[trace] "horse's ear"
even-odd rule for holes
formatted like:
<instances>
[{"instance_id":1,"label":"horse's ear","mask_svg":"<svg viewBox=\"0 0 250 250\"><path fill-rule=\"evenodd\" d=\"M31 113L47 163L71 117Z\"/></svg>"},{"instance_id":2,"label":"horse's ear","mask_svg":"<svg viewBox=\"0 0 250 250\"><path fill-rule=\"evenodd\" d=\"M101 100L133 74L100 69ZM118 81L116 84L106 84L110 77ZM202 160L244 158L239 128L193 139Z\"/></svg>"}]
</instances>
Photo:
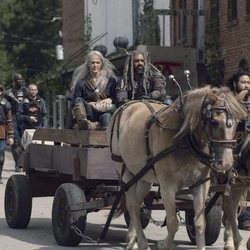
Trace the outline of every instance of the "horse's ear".
<instances>
[{"instance_id":1,"label":"horse's ear","mask_svg":"<svg viewBox=\"0 0 250 250\"><path fill-rule=\"evenodd\" d=\"M216 96L213 92L212 94L212 91L207 91L207 96L209 103L213 105L215 102L216 104L216 102L218 99L217 94Z\"/></svg>"},{"instance_id":2,"label":"horse's ear","mask_svg":"<svg viewBox=\"0 0 250 250\"><path fill-rule=\"evenodd\" d=\"M245 97L248 92L248 90L244 90L242 91L238 94L235 96L236 100L239 102L241 102Z\"/></svg>"}]
</instances>

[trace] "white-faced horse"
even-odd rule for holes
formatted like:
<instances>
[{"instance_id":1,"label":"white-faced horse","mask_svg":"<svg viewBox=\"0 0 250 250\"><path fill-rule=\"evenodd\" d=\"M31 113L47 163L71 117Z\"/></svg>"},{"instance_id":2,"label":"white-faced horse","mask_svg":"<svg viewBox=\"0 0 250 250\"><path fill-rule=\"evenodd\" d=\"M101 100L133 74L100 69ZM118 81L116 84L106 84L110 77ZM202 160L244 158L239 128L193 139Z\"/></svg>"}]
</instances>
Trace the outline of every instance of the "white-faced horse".
<instances>
[{"instance_id":1,"label":"white-faced horse","mask_svg":"<svg viewBox=\"0 0 250 250\"><path fill-rule=\"evenodd\" d=\"M237 100L243 99L243 93L234 98L227 88L212 88L208 86L186 92L184 97L176 100L171 106L147 101L129 102L120 107L114 114L107 131L112 157L116 162L116 167L124 183L131 181L143 168L148 170L126 191L126 204L130 217L130 223L127 238L127 249L139 249L143 250L148 248L148 243L141 226L140 217L140 209L144 198L150 190L152 183L158 183L160 187L161 197L166 211L168 236L157 244L159 249L172 249L174 237L178 229L178 220L176 214L175 196L177 191L183 188L192 186L193 201L195 213L194 222L198 249L205 249L205 241L204 237L205 223L204 210L210 182L201 180L209 179L211 169L207 165L218 171L226 173L232 166L233 162L232 146L235 142L235 133L238 122L246 116L246 112L242 108Z\"/></svg>"}]
</instances>

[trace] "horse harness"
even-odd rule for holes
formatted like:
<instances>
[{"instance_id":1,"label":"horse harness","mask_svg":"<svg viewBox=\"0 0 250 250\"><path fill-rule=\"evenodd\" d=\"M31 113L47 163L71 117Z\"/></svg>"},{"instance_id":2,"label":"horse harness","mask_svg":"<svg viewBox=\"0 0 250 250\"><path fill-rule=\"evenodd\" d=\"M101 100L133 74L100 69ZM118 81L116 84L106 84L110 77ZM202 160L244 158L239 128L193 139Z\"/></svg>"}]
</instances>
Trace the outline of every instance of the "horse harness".
<instances>
[{"instance_id":1,"label":"horse harness","mask_svg":"<svg viewBox=\"0 0 250 250\"><path fill-rule=\"evenodd\" d=\"M114 132L114 127L116 119L117 119L117 130L116 130L118 141L120 136L119 134L120 122L122 114L123 111L132 104L139 102L140 102L144 103L149 110L151 114L151 116L149 117L145 126L144 132L146 149L146 153L148 157L148 161L153 158L150 150L149 141L149 134L151 126L155 123L156 124L164 129L169 129L161 123L158 118L159 118L158 112L161 113L168 108L170 107L167 105L158 111L155 111L151 104L149 103L161 103L153 100L147 101L149 100L136 100L125 103L119 109L119 111L115 113L115 116L113 124L112 123L111 134L110 146L111 156L112 160L118 162L123 162L123 160L121 156L117 155L114 154L112 148L112 140ZM156 158L158 159L154 160L155 162L159 160L163 157L164 157L163 151L152 159ZM170 153L173 149L175 149L177 145L175 145L171 147L170 146L169 150L164 150L164 152L166 151ZM162 155L160 159L158 155Z\"/></svg>"},{"instance_id":2,"label":"horse harness","mask_svg":"<svg viewBox=\"0 0 250 250\"><path fill-rule=\"evenodd\" d=\"M154 166L148 166L151 159L155 163L179 147L185 148L194 156L200 160L204 164L210 166L214 160L214 151L209 154L204 153L197 144L194 137L192 133L188 133L180 140L175 144L168 148L162 151L155 156L152 156L150 148L149 140L149 136L151 125L155 124L163 129L175 131L178 131L179 128L170 128L161 123L159 119L161 114L171 106L167 105L156 112L150 103L160 103L152 100L136 100L123 104L115 114L114 122L113 122L111 130L111 136L110 145L111 157L113 161L123 162L122 157L113 153L112 146L112 141L114 130L115 121L117 120L117 132L116 130L118 141L119 139L119 132L121 116L123 111L132 104L139 102L143 102L149 110L151 114L147 120L144 129L144 136L145 140L146 152L148 158L146 166L148 170ZM204 124L209 123L209 128L211 128L214 123L212 115L212 111L215 110L226 112L227 118L226 123L227 127L231 127L233 123L232 120L232 115L226 107L213 107L209 104L206 104L203 110ZM207 136L210 151L213 145L217 145L219 144L225 147L234 147L234 145L237 141L235 139L227 140L217 140L213 138L212 129L209 129ZM182 108L181 101L178 101L176 111L179 112L181 118L183 121L184 117L182 112Z\"/></svg>"},{"instance_id":3,"label":"horse harness","mask_svg":"<svg viewBox=\"0 0 250 250\"><path fill-rule=\"evenodd\" d=\"M159 115L170 106L167 106L156 112L150 104L150 102L155 102L150 100L151 101L141 100L147 106L151 113L151 116L149 117L145 126L145 138L146 148L148 159L146 164L131 180L126 183L121 181L121 187L116 196L116 198L111 209L105 225L99 239L100 240L104 239L111 221L114 213L123 194L143 176L151 169L153 168L155 163L173 151L176 150L179 144L175 144L157 154L156 156L152 157L150 150L149 143L149 135L150 127L155 123L160 127L164 129L169 129L162 124L159 120ZM197 157L198 156L199 160L205 164L211 164L214 160L214 156L208 155L201 151L197 145L191 133L188 133L185 137L184 135L183 143L190 152L192 154ZM114 154L112 150L112 141L114 130L114 125L117 118L117 137L119 141L119 130L122 111L126 109L130 105L137 102L142 102L138 100L135 101L131 101L122 105L119 109L115 114L114 121L111 128L111 133L110 146L111 156L112 160L123 163L122 171L121 176L123 176L126 167L124 162L121 156ZM207 216L211 208L222 193L216 193L209 203L205 212ZM220 140L214 140L212 134L207 135L209 140L213 143L220 143L225 145L229 143L234 143L234 140L226 141ZM178 105L177 103L177 109L180 113L183 119L182 108L182 101L181 99ZM205 122L213 123L212 113L208 114ZM227 109L227 126L232 126L232 122L230 122L229 117L232 117ZM197 182L191 188L193 188L209 180L210 178L205 179ZM203 113L207 110L212 111L212 108L207 105Z\"/></svg>"}]
</instances>

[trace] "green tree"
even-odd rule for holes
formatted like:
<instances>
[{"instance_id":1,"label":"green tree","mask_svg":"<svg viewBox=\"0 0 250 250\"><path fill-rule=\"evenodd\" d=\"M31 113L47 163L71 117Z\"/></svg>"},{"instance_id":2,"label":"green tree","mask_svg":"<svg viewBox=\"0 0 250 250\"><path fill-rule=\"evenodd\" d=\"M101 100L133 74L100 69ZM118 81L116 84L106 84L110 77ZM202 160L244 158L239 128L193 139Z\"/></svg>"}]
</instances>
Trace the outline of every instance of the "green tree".
<instances>
[{"instance_id":1,"label":"green tree","mask_svg":"<svg viewBox=\"0 0 250 250\"><path fill-rule=\"evenodd\" d=\"M158 17L155 12L153 6L153 0L145 0L143 9L144 13L140 17L140 25L139 31L140 29L139 41L137 41L141 44L152 45L160 45L160 32L159 21Z\"/></svg>"},{"instance_id":2,"label":"green tree","mask_svg":"<svg viewBox=\"0 0 250 250\"><path fill-rule=\"evenodd\" d=\"M219 2L216 0L211 0L210 7L210 16L207 18L206 27L205 45L206 51L206 65L208 72L208 74L209 82L215 85L219 85L223 80L224 76L224 61L221 55L219 48L219 36L218 38L219 30Z\"/></svg>"},{"instance_id":3,"label":"green tree","mask_svg":"<svg viewBox=\"0 0 250 250\"><path fill-rule=\"evenodd\" d=\"M53 22L53 17L62 16L62 0L45 0L41 1L29 0L8 0L1 4L1 14L0 27L2 32L1 37L1 52L0 53L4 55L5 68L10 67L13 73L13 70L21 72L25 77L31 80L43 73L55 68L56 63L55 52L55 45L62 42L59 35L59 31L62 24L60 20Z\"/></svg>"}]
</instances>

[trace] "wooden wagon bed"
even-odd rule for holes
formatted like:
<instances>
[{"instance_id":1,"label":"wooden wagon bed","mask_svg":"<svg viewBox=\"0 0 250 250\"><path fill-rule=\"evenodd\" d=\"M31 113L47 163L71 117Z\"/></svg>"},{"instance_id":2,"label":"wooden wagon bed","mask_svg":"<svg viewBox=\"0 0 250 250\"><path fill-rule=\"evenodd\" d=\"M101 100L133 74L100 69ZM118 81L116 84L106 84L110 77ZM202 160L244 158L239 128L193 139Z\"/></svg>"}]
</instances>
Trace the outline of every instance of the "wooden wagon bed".
<instances>
[{"instance_id":1,"label":"wooden wagon bed","mask_svg":"<svg viewBox=\"0 0 250 250\"><path fill-rule=\"evenodd\" d=\"M106 131L59 129L54 129L37 129L34 133L32 139L33 142L28 145L23 153L19 162L19 167L22 167L27 176L33 175L30 179L32 186L33 196L43 196L54 195L56 189L61 183L68 182L74 182L81 183L88 186L88 187L102 185L117 185L118 180L113 161L111 159L106 137Z\"/></svg>"}]
</instances>

